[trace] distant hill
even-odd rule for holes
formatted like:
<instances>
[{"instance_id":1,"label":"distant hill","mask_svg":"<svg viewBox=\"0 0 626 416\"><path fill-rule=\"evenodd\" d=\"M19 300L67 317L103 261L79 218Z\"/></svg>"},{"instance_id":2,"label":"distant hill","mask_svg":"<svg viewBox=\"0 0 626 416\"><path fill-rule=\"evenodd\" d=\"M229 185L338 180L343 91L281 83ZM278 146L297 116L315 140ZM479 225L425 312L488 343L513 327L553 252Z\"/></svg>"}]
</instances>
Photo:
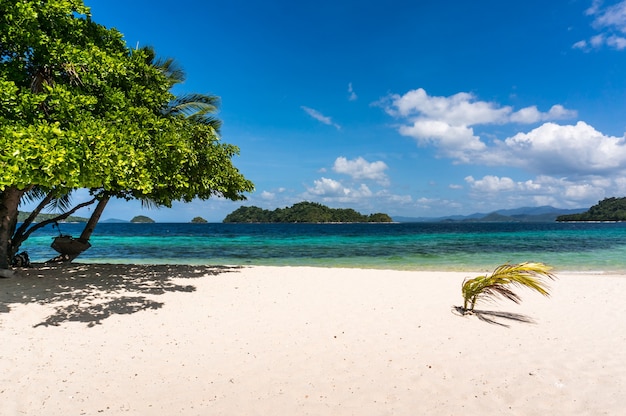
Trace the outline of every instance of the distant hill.
<instances>
[{"instance_id":1,"label":"distant hill","mask_svg":"<svg viewBox=\"0 0 626 416\"><path fill-rule=\"evenodd\" d=\"M617 198L613 197L611 198L606 198L590 208L585 212L559 216L556 220L561 222L578 221L610 222L621 221L626 221L626 197Z\"/></svg>"},{"instance_id":2,"label":"distant hill","mask_svg":"<svg viewBox=\"0 0 626 416\"><path fill-rule=\"evenodd\" d=\"M540 207L525 207L513 209L503 209L488 213L476 213L465 216L460 215L441 217L405 217L401 216L393 217L394 221L399 222L440 222L444 221L449 222L555 222L558 216L576 214L586 211L586 208L572 209L566 209L556 208L549 206L542 206Z\"/></svg>"},{"instance_id":3,"label":"distant hill","mask_svg":"<svg viewBox=\"0 0 626 416\"><path fill-rule=\"evenodd\" d=\"M147 216L140 215L132 218L130 222L133 223L155 223L155 221Z\"/></svg>"},{"instance_id":4,"label":"distant hill","mask_svg":"<svg viewBox=\"0 0 626 416\"><path fill-rule=\"evenodd\" d=\"M36 217L35 222L40 222L48 220L56 217L60 214L51 214L41 213ZM78 222L85 223L89 220L87 218L75 216L69 216L68 218L59 222ZM18 222L22 222L26 220L31 213L32 212L26 212L18 211Z\"/></svg>"},{"instance_id":5,"label":"distant hill","mask_svg":"<svg viewBox=\"0 0 626 416\"><path fill-rule=\"evenodd\" d=\"M114 218L103 220L98 222L103 223L129 223L129 221L127 220L125 220Z\"/></svg>"}]
</instances>

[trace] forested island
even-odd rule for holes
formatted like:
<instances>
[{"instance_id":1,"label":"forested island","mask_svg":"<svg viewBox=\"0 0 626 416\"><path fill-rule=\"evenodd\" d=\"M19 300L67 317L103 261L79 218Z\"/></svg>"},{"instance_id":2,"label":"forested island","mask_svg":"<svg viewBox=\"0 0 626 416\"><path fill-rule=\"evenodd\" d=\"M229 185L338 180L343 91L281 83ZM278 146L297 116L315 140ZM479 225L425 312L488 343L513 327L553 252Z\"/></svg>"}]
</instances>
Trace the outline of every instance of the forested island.
<instances>
[{"instance_id":1,"label":"forested island","mask_svg":"<svg viewBox=\"0 0 626 416\"><path fill-rule=\"evenodd\" d=\"M146 216L141 215L133 217L130 221L132 223L155 223L155 221L147 216Z\"/></svg>"},{"instance_id":2,"label":"forested island","mask_svg":"<svg viewBox=\"0 0 626 416\"><path fill-rule=\"evenodd\" d=\"M312 202L302 202L286 208L278 208L272 211L253 206L246 207L242 206L228 215L223 221L225 223L388 223L393 221L389 215L382 213L378 213L367 215L362 214L352 209L338 209L330 208L321 204Z\"/></svg>"},{"instance_id":3,"label":"forested island","mask_svg":"<svg viewBox=\"0 0 626 416\"><path fill-rule=\"evenodd\" d=\"M52 214L40 213L35 217L35 222L40 222L56 218L60 214ZM62 221L63 222L87 223L88 218L81 217L75 216L69 216ZM20 223L25 221L31 214L31 212L27 212L19 211L17 221Z\"/></svg>"},{"instance_id":4,"label":"forested island","mask_svg":"<svg viewBox=\"0 0 626 416\"><path fill-rule=\"evenodd\" d=\"M598 203L585 212L577 214L562 215L557 217L556 221L561 222L600 221L614 222L615 221L626 221L626 197L617 198L611 197L603 200Z\"/></svg>"}]
</instances>

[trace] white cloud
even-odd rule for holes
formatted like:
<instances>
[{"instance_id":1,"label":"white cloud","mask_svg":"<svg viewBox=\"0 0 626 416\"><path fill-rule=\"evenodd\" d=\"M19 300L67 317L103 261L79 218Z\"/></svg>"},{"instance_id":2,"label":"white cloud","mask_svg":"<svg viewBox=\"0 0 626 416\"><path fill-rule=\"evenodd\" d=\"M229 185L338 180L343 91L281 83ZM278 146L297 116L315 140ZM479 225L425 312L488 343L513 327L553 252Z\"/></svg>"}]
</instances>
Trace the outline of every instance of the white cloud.
<instances>
[{"instance_id":1,"label":"white cloud","mask_svg":"<svg viewBox=\"0 0 626 416\"><path fill-rule=\"evenodd\" d=\"M592 185L588 183L581 183L568 186L564 190L564 197L571 200L585 200L590 198L594 199L598 198L598 194L602 194L603 192Z\"/></svg>"},{"instance_id":2,"label":"white cloud","mask_svg":"<svg viewBox=\"0 0 626 416\"><path fill-rule=\"evenodd\" d=\"M265 200L271 200L275 198L275 193L270 192L266 191L263 191L261 194L261 198Z\"/></svg>"},{"instance_id":3,"label":"white cloud","mask_svg":"<svg viewBox=\"0 0 626 416\"><path fill-rule=\"evenodd\" d=\"M400 205L404 205L408 204L412 202L412 197L409 195L401 195L391 194L386 191L381 191L376 194L377 198L386 200L387 203L389 203L389 206L394 208Z\"/></svg>"},{"instance_id":4,"label":"white cloud","mask_svg":"<svg viewBox=\"0 0 626 416\"><path fill-rule=\"evenodd\" d=\"M626 176L624 177L620 177L613 179L614 185L616 190L617 191L612 194L615 195L626 195Z\"/></svg>"},{"instance_id":5,"label":"white cloud","mask_svg":"<svg viewBox=\"0 0 626 416\"><path fill-rule=\"evenodd\" d=\"M580 120L576 125L560 125L553 123L546 123L526 133L519 133L505 140L499 150L495 150L490 160L492 164L512 165L525 168L537 172L552 174L584 175L595 174L605 174L609 172L621 171L626 165L626 143L623 137L606 136Z\"/></svg>"},{"instance_id":6,"label":"white cloud","mask_svg":"<svg viewBox=\"0 0 626 416\"><path fill-rule=\"evenodd\" d=\"M592 37L590 39L589 43L591 47L598 48L602 46L602 45L605 41L605 37L603 34L599 34Z\"/></svg>"},{"instance_id":7,"label":"white cloud","mask_svg":"<svg viewBox=\"0 0 626 416\"><path fill-rule=\"evenodd\" d=\"M307 190L310 194L319 196L328 197L346 196L350 193L349 189L344 187L341 183L335 180L323 177L318 180L314 181L314 187L308 187Z\"/></svg>"},{"instance_id":8,"label":"white cloud","mask_svg":"<svg viewBox=\"0 0 626 416\"><path fill-rule=\"evenodd\" d=\"M400 195L391 193L388 189L384 189L374 192L365 184L346 185L333 179L323 177L314 181L312 186L306 187L306 191L300 195L300 199L315 201L332 205L339 204L345 207L348 203L350 208L356 209L360 212L383 212L392 213L397 212L398 208L403 206L406 207L412 203L412 197L409 195Z\"/></svg>"},{"instance_id":9,"label":"white cloud","mask_svg":"<svg viewBox=\"0 0 626 416\"><path fill-rule=\"evenodd\" d=\"M311 187L307 187L307 194L324 198L339 198L340 201L352 200L372 196L372 192L365 184L361 184L358 188L351 188L344 186L341 182L323 177L314 181L314 185Z\"/></svg>"},{"instance_id":10,"label":"white cloud","mask_svg":"<svg viewBox=\"0 0 626 416\"><path fill-rule=\"evenodd\" d=\"M466 182L470 185L472 189L484 193L493 193L507 191L511 191L515 190L518 185L510 178L506 177L500 177L488 175L481 179L477 180L470 176L465 178Z\"/></svg>"},{"instance_id":11,"label":"white cloud","mask_svg":"<svg viewBox=\"0 0 626 416\"><path fill-rule=\"evenodd\" d=\"M474 179L471 175L465 178L471 190L470 197L492 209L505 208L513 208L530 205L531 201L536 205L551 205L559 207L577 207L592 205L606 196L621 194L617 191L626 185L625 181L618 179L609 179L601 177L589 177L577 180L541 175L525 181L516 181L511 178L487 175L480 179Z\"/></svg>"},{"instance_id":12,"label":"white cloud","mask_svg":"<svg viewBox=\"0 0 626 416\"><path fill-rule=\"evenodd\" d=\"M420 88L401 95L392 95L382 102L387 113L404 121L398 128L400 134L414 138L418 143L424 145L433 144L443 156L451 157L467 163L477 154L488 150L486 145L475 132L473 126L482 125L514 123L532 124L544 121L576 117L576 112L559 105L553 105L548 112L540 112L535 105L516 111L510 106L501 106L496 103L477 100L473 94L462 92L447 97L439 96L429 96L424 89Z\"/></svg>"},{"instance_id":13,"label":"white cloud","mask_svg":"<svg viewBox=\"0 0 626 416\"><path fill-rule=\"evenodd\" d=\"M595 2L590 9L588 9L587 13L595 16L593 24L595 27L604 28L612 28L626 34L626 0L623 0L615 4L602 9L601 2Z\"/></svg>"},{"instance_id":14,"label":"white cloud","mask_svg":"<svg viewBox=\"0 0 626 416\"><path fill-rule=\"evenodd\" d=\"M598 13L599 10L602 4L602 0L593 0L592 3L592 4L585 12L586 15L593 15L597 13Z\"/></svg>"},{"instance_id":15,"label":"white cloud","mask_svg":"<svg viewBox=\"0 0 626 416\"><path fill-rule=\"evenodd\" d=\"M346 174L356 180L372 180L386 186L390 183L385 173L388 167L383 161L369 162L363 158L359 157L353 160L349 160L344 157L338 157L334 163L333 170L338 173Z\"/></svg>"},{"instance_id":16,"label":"white cloud","mask_svg":"<svg viewBox=\"0 0 626 416\"><path fill-rule=\"evenodd\" d=\"M470 125L502 122L506 119L506 114L510 112L510 107L498 108L492 103L481 101L475 101L475 97L469 93L461 92L448 97L436 96L429 96L424 89L420 88L408 92L402 96L396 95L391 96L392 106L388 110L393 114L397 114L404 117L418 116L422 118L439 120L454 125Z\"/></svg>"},{"instance_id":17,"label":"white cloud","mask_svg":"<svg viewBox=\"0 0 626 416\"><path fill-rule=\"evenodd\" d=\"M449 210L457 210L463 208L463 204L457 201L440 198L430 198L422 197L417 199L415 203L415 207L426 212L430 212L434 209L436 210L433 216L437 216L437 213L445 212Z\"/></svg>"},{"instance_id":18,"label":"white cloud","mask_svg":"<svg viewBox=\"0 0 626 416\"><path fill-rule=\"evenodd\" d=\"M529 124L551 120L567 119L576 117L577 113L575 111L566 109L561 105L553 105L547 113L543 113L538 110L536 106L527 107L512 113L510 116L510 121L522 124Z\"/></svg>"},{"instance_id":19,"label":"white cloud","mask_svg":"<svg viewBox=\"0 0 626 416\"><path fill-rule=\"evenodd\" d=\"M592 26L601 32L591 37L589 41L583 40L574 43L573 48L580 49L587 51L591 49L597 49L605 45L613 49L622 50L626 49L626 37L621 35L626 33L626 0L623 0L615 4L606 7L602 7L602 2L594 0L591 6L586 10L585 14L593 17Z\"/></svg>"},{"instance_id":20,"label":"white cloud","mask_svg":"<svg viewBox=\"0 0 626 416\"><path fill-rule=\"evenodd\" d=\"M577 116L575 112L558 104L553 106L546 112L539 111L535 105L515 111L510 107L477 100L472 94L460 93L447 97L431 97L421 88L400 96L395 94L386 108L387 112L399 118L403 122L397 127L400 134L414 138L421 145L433 145L441 155L450 158L457 162L499 166L517 167L538 174L563 175L567 177L626 173L626 138L605 135L583 121L570 125L562 125L549 121ZM544 123L530 131L517 133L503 140L484 141L476 133L473 126L480 124L526 124L539 122Z\"/></svg>"},{"instance_id":21,"label":"white cloud","mask_svg":"<svg viewBox=\"0 0 626 416\"><path fill-rule=\"evenodd\" d=\"M308 115L324 124L333 126L339 130L342 128L339 124L333 122L331 117L326 116L314 109L305 106L301 106L301 107Z\"/></svg>"},{"instance_id":22,"label":"white cloud","mask_svg":"<svg viewBox=\"0 0 626 416\"><path fill-rule=\"evenodd\" d=\"M348 86L348 97L349 101L354 101L358 99L358 97L353 88L352 83L349 83Z\"/></svg>"},{"instance_id":23,"label":"white cloud","mask_svg":"<svg viewBox=\"0 0 626 416\"><path fill-rule=\"evenodd\" d=\"M607 45L614 48L618 50L622 50L626 48L626 38L621 36L611 35L613 36L609 36L606 40Z\"/></svg>"},{"instance_id":24,"label":"white cloud","mask_svg":"<svg viewBox=\"0 0 626 416\"><path fill-rule=\"evenodd\" d=\"M512 106L501 106L494 102L480 101L471 93L461 92L447 97L441 96L429 96L423 88L418 88L401 96L396 94L389 97L391 104L387 106L386 110L389 114L410 119L429 120L436 120L452 126L466 126L490 124L503 124L512 122L521 123L534 123L542 121L569 118L577 116L575 111L565 109L562 105L555 105L546 113L540 112L536 106L528 107L514 113Z\"/></svg>"},{"instance_id":25,"label":"white cloud","mask_svg":"<svg viewBox=\"0 0 626 416\"><path fill-rule=\"evenodd\" d=\"M456 126L448 124L444 121L427 119L419 119L414 121L412 125L408 126L404 125L399 128L399 132L403 135L415 138L421 144L427 144L432 142L448 155L455 155L457 157L466 150L472 150L479 151L484 149L485 145L481 142L479 137L474 134L474 130L470 127L460 125Z\"/></svg>"}]
</instances>

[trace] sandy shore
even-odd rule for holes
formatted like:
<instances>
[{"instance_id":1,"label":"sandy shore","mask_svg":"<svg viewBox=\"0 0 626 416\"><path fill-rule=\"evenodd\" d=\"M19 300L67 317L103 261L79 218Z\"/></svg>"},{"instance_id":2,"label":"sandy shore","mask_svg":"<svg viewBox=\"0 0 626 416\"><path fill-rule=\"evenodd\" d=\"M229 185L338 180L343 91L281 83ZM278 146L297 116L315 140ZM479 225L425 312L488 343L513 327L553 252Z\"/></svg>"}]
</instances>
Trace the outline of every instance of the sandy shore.
<instances>
[{"instance_id":1,"label":"sandy shore","mask_svg":"<svg viewBox=\"0 0 626 416\"><path fill-rule=\"evenodd\" d=\"M16 278L0 279L0 415L360 415L613 415L626 414L626 275L558 274L549 299L527 291L520 306L507 301L477 306L486 311L479 316L458 316L452 307L461 304L460 287L463 278L475 274L448 272L411 272L321 268L76 265L54 268L21 270Z\"/></svg>"}]
</instances>

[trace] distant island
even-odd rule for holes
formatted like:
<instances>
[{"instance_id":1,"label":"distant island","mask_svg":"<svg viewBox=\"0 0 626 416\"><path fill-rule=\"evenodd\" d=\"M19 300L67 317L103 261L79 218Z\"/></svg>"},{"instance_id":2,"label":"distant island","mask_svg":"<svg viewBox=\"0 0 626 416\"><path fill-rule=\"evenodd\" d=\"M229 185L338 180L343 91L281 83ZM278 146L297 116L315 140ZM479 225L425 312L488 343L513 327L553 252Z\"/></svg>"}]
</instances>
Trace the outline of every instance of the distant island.
<instances>
[{"instance_id":1,"label":"distant island","mask_svg":"<svg viewBox=\"0 0 626 416\"><path fill-rule=\"evenodd\" d=\"M75 216L69 216L64 220L58 222L75 223L85 223L89 220L87 218ZM51 214L41 213L36 216L35 222L41 222L52 219L56 217L61 214ZM18 214L18 222L23 222L30 216L31 212L24 212L20 211Z\"/></svg>"},{"instance_id":2,"label":"distant island","mask_svg":"<svg viewBox=\"0 0 626 416\"><path fill-rule=\"evenodd\" d=\"M367 215L361 214L353 209L333 209L318 203L310 202L302 202L283 209L279 208L272 211L263 209L255 206L246 207L242 206L226 216L223 223L386 223L393 222L392 218L388 215L383 213L378 213Z\"/></svg>"},{"instance_id":3,"label":"distant island","mask_svg":"<svg viewBox=\"0 0 626 416\"><path fill-rule=\"evenodd\" d=\"M110 218L108 219L99 221L99 223L128 223L129 221L116 218Z\"/></svg>"},{"instance_id":4,"label":"distant island","mask_svg":"<svg viewBox=\"0 0 626 416\"><path fill-rule=\"evenodd\" d=\"M443 222L484 223L531 223L554 222L559 216L564 215L583 213L587 208L570 209L556 208L549 206L540 206L538 207L524 207L512 209L502 209L488 213L475 213L467 215L455 215L440 217L413 217L393 216L394 222Z\"/></svg>"},{"instance_id":5,"label":"distant island","mask_svg":"<svg viewBox=\"0 0 626 416\"><path fill-rule=\"evenodd\" d=\"M577 214L563 215L557 217L557 221L562 222L574 222L587 221L600 222L604 221L609 222L626 221L626 197L616 198L615 196L610 198L606 198L590 208L585 212Z\"/></svg>"},{"instance_id":6,"label":"distant island","mask_svg":"<svg viewBox=\"0 0 626 416\"><path fill-rule=\"evenodd\" d=\"M132 218L130 222L133 223L155 223L155 221L147 216L140 215Z\"/></svg>"},{"instance_id":7,"label":"distant island","mask_svg":"<svg viewBox=\"0 0 626 416\"><path fill-rule=\"evenodd\" d=\"M209 222L205 219L201 217L197 216L198 217L194 217L191 221L191 223L205 223Z\"/></svg>"}]
</instances>

